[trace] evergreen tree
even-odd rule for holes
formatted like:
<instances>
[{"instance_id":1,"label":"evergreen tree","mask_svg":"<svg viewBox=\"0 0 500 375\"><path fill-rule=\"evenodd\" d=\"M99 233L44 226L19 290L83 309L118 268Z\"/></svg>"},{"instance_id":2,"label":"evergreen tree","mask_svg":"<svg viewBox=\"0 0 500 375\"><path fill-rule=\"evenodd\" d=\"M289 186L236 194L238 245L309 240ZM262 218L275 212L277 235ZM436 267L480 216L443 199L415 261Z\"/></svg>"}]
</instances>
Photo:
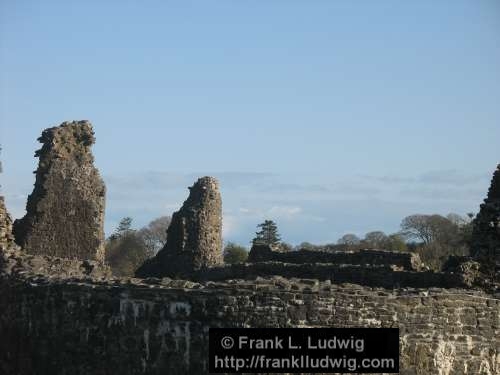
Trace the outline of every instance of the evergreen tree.
<instances>
[{"instance_id":1,"label":"evergreen tree","mask_svg":"<svg viewBox=\"0 0 500 375\"><path fill-rule=\"evenodd\" d=\"M126 217L122 219L121 220L115 232L119 234L121 234L127 232L131 230L132 218L130 217Z\"/></svg>"},{"instance_id":2,"label":"evergreen tree","mask_svg":"<svg viewBox=\"0 0 500 375\"><path fill-rule=\"evenodd\" d=\"M256 233L256 237L252 241L252 245L268 245L272 247L280 244L281 240L280 236L278 232L277 226L275 222L271 220L266 220L257 226L261 230Z\"/></svg>"},{"instance_id":3,"label":"evergreen tree","mask_svg":"<svg viewBox=\"0 0 500 375\"><path fill-rule=\"evenodd\" d=\"M123 217L125 218L121 219L117 227L114 232L109 238L110 241L116 240L123 236L125 234L131 231L132 218L128 217Z\"/></svg>"}]
</instances>

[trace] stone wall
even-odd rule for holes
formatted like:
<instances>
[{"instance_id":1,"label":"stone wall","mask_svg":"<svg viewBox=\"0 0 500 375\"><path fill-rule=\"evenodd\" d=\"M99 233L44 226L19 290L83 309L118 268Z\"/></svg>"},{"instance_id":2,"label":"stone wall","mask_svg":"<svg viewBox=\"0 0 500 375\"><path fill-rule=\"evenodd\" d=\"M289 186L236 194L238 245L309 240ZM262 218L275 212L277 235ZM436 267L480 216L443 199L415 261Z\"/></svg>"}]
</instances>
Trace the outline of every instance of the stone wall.
<instances>
[{"instance_id":1,"label":"stone wall","mask_svg":"<svg viewBox=\"0 0 500 375\"><path fill-rule=\"evenodd\" d=\"M418 254L403 252L395 252L379 250L363 250L355 252L332 252L314 251L302 249L298 251L282 252L272 251L269 246L263 245L256 245L250 250L248 262L264 262L268 261L303 264L308 263L323 263L369 265L383 265L399 267L402 269L418 271L423 267L420 260Z\"/></svg>"},{"instance_id":2,"label":"stone wall","mask_svg":"<svg viewBox=\"0 0 500 375\"><path fill-rule=\"evenodd\" d=\"M29 277L45 277L52 278L69 279L74 277L79 278L104 279L112 277L111 269L106 265L101 262L89 260L70 259L66 258L53 257L45 255L37 255L27 254L14 246L0 252L0 275L7 275L24 278Z\"/></svg>"},{"instance_id":3,"label":"stone wall","mask_svg":"<svg viewBox=\"0 0 500 375\"><path fill-rule=\"evenodd\" d=\"M495 278L497 282L500 282L500 163L493 175L493 176L487 196L480 208L480 210L473 223L473 230L471 244L471 255L481 263L483 272L488 276Z\"/></svg>"},{"instance_id":4,"label":"stone wall","mask_svg":"<svg viewBox=\"0 0 500 375\"><path fill-rule=\"evenodd\" d=\"M394 288L407 287L427 288L431 287L454 288L464 288L470 285L461 273L422 272L395 270L388 266L350 265L340 265L324 263L290 264L278 262L258 262L260 263L237 264L198 270L191 273L189 279L195 281L221 281L235 279L253 280L258 277L280 276L287 278L297 277L304 278L313 278L321 280L328 280L334 283L350 283L369 286L381 287L390 289Z\"/></svg>"},{"instance_id":5,"label":"stone wall","mask_svg":"<svg viewBox=\"0 0 500 375\"><path fill-rule=\"evenodd\" d=\"M315 252L277 253L254 249L251 259L254 263L223 267L221 243L222 208L217 181L209 177L200 178L190 189L190 195L180 210L173 215L166 246L152 261L146 263L136 274L147 279L113 279L108 268L102 266L103 244L104 185L95 167L90 149L95 140L90 123L81 120L45 130L39 140L44 144L35 155L40 157L34 190L28 199L26 216L15 223L16 241L23 246L22 251L12 246L11 221L0 198L0 374L10 375L165 374L208 374L208 328L213 327L400 327L400 373L408 375L500 374L500 296L496 288L471 289L479 272L479 262L457 258L449 263L449 273L417 272L422 268L418 258L411 254L370 251L328 254ZM485 265L495 264L498 254L498 183L493 184L475 223L475 258ZM151 277L151 276L188 276L190 280Z\"/></svg>"},{"instance_id":6,"label":"stone wall","mask_svg":"<svg viewBox=\"0 0 500 375\"><path fill-rule=\"evenodd\" d=\"M66 122L57 127L46 129L38 140L42 143L42 148L35 153L39 160L34 189L28 198L26 216L14 222L14 233L16 241L26 253L81 259L104 260L104 232L103 228L105 195L104 183L93 163L93 157L90 149L95 140L91 124L85 120L75 122Z\"/></svg>"},{"instance_id":7,"label":"stone wall","mask_svg":"<svg viewBox=\"0 0 500 375\"><path fill-rule=\"evenodd\" d=\"M0 196L0 251L5 250L13 245L12 224L12 220L6 208L3 196Z\"/></svg>"},{"instance_id":8,"label":"stone wall","mask_svg":"<svg viewBox=\"0 0 500 375\"><path fill-rule=\"evenodd\" d=\"M158 276L186 276L194 271L215 265L222 264L222 203L217 180L211 177L202 177L191 187L189 196L179 211L173 214L171 223L167 231L167 241L164 248L152 259L139 268L136 273L139 277Z\"/></svg>"},{"instance_id":9,"label":"stone wall","mask_svg":"<svg viewBox=\"0 0 500 375\"><path fill-rule=\"evenodd\" d=\"M500 373L500 300L491 295L456 289L412 289L388 290L307 280L275 278L246 282L207 283L201 284L186 281L165 279L140 283L124 280L101 282L48 280L41 278L0 278L0 373L7 375L68 374L170 374L208 374L208 327L400 327L400 373L409 375L496 374Z\"/></svg>"}]
</instances>

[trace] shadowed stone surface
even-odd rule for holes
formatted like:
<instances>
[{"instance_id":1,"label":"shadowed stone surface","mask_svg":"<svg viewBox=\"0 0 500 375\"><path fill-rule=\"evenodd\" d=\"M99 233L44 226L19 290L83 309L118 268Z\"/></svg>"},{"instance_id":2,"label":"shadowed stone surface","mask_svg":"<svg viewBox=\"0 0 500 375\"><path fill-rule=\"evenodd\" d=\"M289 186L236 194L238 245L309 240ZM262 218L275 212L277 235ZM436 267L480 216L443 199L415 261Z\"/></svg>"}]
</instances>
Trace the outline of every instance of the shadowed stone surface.
<instances>
[{"instance_id":1,"label":"shadowed stone surface","mask_svg":"<svg viewBox=\"0 0 500 375\"><path fill-rule=\"evenodd\" d=\"M407 270L419 271L423 268L418 254L403 252L395 252L380 250L362 250L355 252L333 252L314 251L302 249L302 250L287 252L280 252L274 251L267 245L253 245L250 251L248 259L249 262L264 262L269 261L300 264L313 263L326 263L360 265L381 265L392 266Z\"/></svg>"},{"instance_id":2,"label":"shadowed stone surface","mask_svg":"<svg viewBox=\"0 0 500 375\"><path fill-rule=\"evenodd\" d=\"M473 223L473 231L471 245L471 253L473 257L480 262L484 273L495 278L498 283L500 280L500 163L493 175L492 181L486 198L481 206L478 214Z\"/></svg>"},{"instance_id":3,"label":"shadowed stone surface","mask_svg":"<svg viewBox=\"0 0 500 375\"><path fill-rule=\"evenodd\" d=\"M485 291L464 288L474 284L480 263L457 258L449 263L453 273L415 272L420 266L413 258L385 252L354 255L344 254L334 262L326 255L316 254L313 262L301 262L314 256L301 251L277 262L261 261L270 255L265 251L255 263L222 266L221 237L221 200L216 181L208 176L198 180L180 211L175 213L168 231L169 242L154 260L142 267L145 275L188 275L192 280L151 278L145 279L112 278L100 262L68 258L85 258L89 254L100 260L99 246L88 247L96 236L102 241L102 218L104 187L94 167L89 149L94 140L89 123L81 122L50 129L41 138L44 145L39 152L40 162L35 189L28 202L28 215L16 224L18 239L33 255L10 246L10 219L0 198L0 245L9 247L0 253L0 375L130 374L195 375L208 373L208 328L214 327L398 327L400 331L400 375L500 374L500 294L492 289ZM479 222L488 223L495 215L485 214L476 224L475 239L480 243L482 232L491 240L477 247L476 258L486 264L493 264L483 254L491 254L490 244L498 239L495 225L482 228ZM485 205L495 201L499 191L492 184ZM47 255L62 252L63 259ZM81 238L85 247L76 246ZM79 224L87 229L78 232ZM82 131L71 132L66 127Z\"/></svg>"},{"instance_id":4,"label":"shadowed stone surface","mask_svg":"<svg viewBox=\"0 0 500 375\"><path fill-rule=\"evenodd\" d=\"M12 246L14 243L14 238L12 232L12 220L6 208L3 196L0 196L0 251L5 250Z\"/></svg>"},{"instance_id":5,"label":"shadowed stone surface","mask_svg":"<svg viewBox=\"0 0 500 375\"><path fill-rule=\"evenodd\" d=\"M0 268L3 268L3 273L18 276L27 277L28 275L35 276L40 276L52 278L66 278L79 277L99 279L112 277L111 269L106 265L101 262L90 260L86 260L61 258L44 255L33 255L23 252L17 247L12 247L0 253Z\"/></svg>"},{"instance_id":6,"label":"shadowed stone surface","mask_svg":"<svg viewBox=\"0 0 500 375\"><path fill-rule=\"evenodd\" d=\"M461 273L424 272L404 271L398 271L389 266L351 265L341 265L325 263L315 263L297 264L277 262L260 262L256 263L237 264L222 266L216 266L191 272L188 280L198 281L223 281L235 279L253 280L258 277L265 277L278 276L288 278L312 278L322 280L328 280L335 284L349 283L373 287L394 288L408 287L425 288L433 287L454 288L465 288L470 285Z\"/></svg>"},{"instance_id":7,"label":"shadowed stone surface","mask_svg":"<svg viewBox=\"0 0 500 375\"><path fill-rule=\"evenodd\" d=\"M43 147L35 153L39 160L34 189L28 198L26 216L14 222L14 233L17 244L27 253L48 255L68 258L104 260L104 231L103 227L105 199L105 187L97 169L94 167L91 147L95 140L91 124L87 121L78 121L74 122L65 122L59 126L44 130L39 140Z\"/></svg>"},{"instance_id":8,"label":"shadowed stone surface","mask_svg":"<svg viewBox=\"0 0 500 375\"><path fill-rule=\"evenodd\" d=\"M217 265L222 264L222 205L217 179L210 177L202 177L191 187L189 196L179 211L173 214L171 223L167 231L167 242L164 248L158 252L155 258L148 261L136 271L138 277L159 276L185 276L194 271Z\"/></svg>"},{"instance_id":9,"label":"shadowed stone surface","mask_svg":"<svg viewBox=\"0 0 500 375\"><path fill-rule=\"evenodd\" d=\"M14 245L14 237L12 231L12 218L8 212L5 204L4 197L0 195L0 256L2 255L1 251L5 251L10 248ZM2 164L0 160L0 175L2 172Z\"/></svg>"},{"instance_id":10,"label":"shadowed stone surface","mask_svg":"<svg viewBox=\"0 0 500 375\"><path fill-rule=\"evenodd\" d=\"M208 374L208 328L216 327L400 327L400 374L413 375L446 374L494 375L499 373L500 302L498 298L481 292L456 289L382 289L347 285L335 285L324 281L276 277L249 281L237 281L196 283L180 280L110 280L103 282L73 279L63 280L34 277L19 278L6 276L0 278L0 371L4 375L120 374L195 375Z\"/></svg>"}]
</instances>

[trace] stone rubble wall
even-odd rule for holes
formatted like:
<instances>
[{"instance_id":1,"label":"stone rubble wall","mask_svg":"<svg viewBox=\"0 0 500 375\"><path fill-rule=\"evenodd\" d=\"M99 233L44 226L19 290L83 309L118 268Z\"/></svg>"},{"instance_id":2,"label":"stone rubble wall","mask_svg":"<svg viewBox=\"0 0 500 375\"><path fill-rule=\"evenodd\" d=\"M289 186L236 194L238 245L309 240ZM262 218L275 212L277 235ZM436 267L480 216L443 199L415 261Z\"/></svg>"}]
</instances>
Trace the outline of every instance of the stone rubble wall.
<instances>
[{"instance_id":1,"label":"stone rubble wall","mask_svg":"<svg viewBox=\"0 0 500 375\"><path fill-rule=\"evenodd\" d=\"M244 282L238 281L197 283L170 279L140 281L136 279L93 282L82 280L52 280L41 277L24 278L0 278L0 371L4 375L71 374L167 374L171 375L208 374L208 327L400 327L400 374L425 375L496 374L500 373L500 298L482 292L457 289L408 289L391 290L350 285L334 285L316 280L272 278Z\"/></svg>"},{"instance_id":2,"label":"stone rubble wall","mask_svg":"<svg viewBox=\"0 0 500 375\"><path fill-rule=\"evenodd\" d=\"M486 198L480 207L480 210L473 222L473 230L471 242L471 253L473 257L481 263L483 272L488 276L493 276L496 282L500 283L500 163L493 175L490 187Z\"/></svg>"},{"instance_id":3,"label":"stone rubble wall","mask_svg":"<svg viewBox=\"0 0 500 375\"><path fill-rule=\"evenodd\" d=\"M65 279L74 278L107 279L112 276L111 268L101 262L89 260L70 259L66 258L53 257L45 255L37 255L27 254L15 246L5 250L0 253L0 275L6 276L7 275L24 278L34 276Z\"/></svg>"},{"instance_id":4,"label":"stone rubble wall","mask_svg":"<svg viewBox=\"0 0 500 375\"><path fill-rule=\"evenodd\" d=\"M90 148L95 140L90 122L80 120L45 130L39 139L43 146L35 155L40 157L34 190L28 199L26 216L14 223L14 236L22 251L12 244L11 220L0 197L0 374L10 375L123 374L208 374L208 328L213 327L400 327L400 375L500 374L500 296L497 289L472 290L481 266L490 272L498 262L500 167L495 174L490 191L474 224L474 260L451 262L449 273L415 272L423 269L419 259L411 254L370 251L356 253L324 254L315 252L277 253L255 250L251 256L252 263L222 266L222 205L217 181L210 177L202 177L191 187L189 196L180 210L173 215L166 245L154 259L144 264L136 274L147 279L114 279L102 263L104 258L104 237L103 224L105 187L94 164ZM167 275L177 279L151 277Z\"/></svg>"},{"instance_id":5,"label":"stone rubble wall","mask_svg":"<svg viewBox=\"0 0 500 375\"><path fill-rule=\"evenodd\" d=\"M334 284L350 283L375 287L392 288L408 287L425 288L433 287L452 288L466 288L470 285L461 273L448 273L428 271L424 272L406 271L395 270L389 266L342 265L322 263L292 264L277 262L261 262L257 263L238 264L218 267L213 267L193 272L189 275L189 279L195 281L221 281L235 279L253 280L257 277L268 277L272 276L310 278L322 280L329 280Z\"/></svg>"},{"instance_id":6,"label":"stone rubble wall","mask_svg":"<svg viewBox=\"0 0 500 375\"><path fill-rule=\"evenodd\" d=\"M396 252L380 250L362 250L355 252L334 252L314 251L302 249L298 251L284 252L273 251L269 246L263 245L254 245L250 251L248 261L251 262L264 262L269 261L300 264L311 263L329 263L340 264L363 265L382 265L399 267L405 270L409 270L418 271L422 269L422 264L418 255L406 252Z\"/></svg>"},{"instance_id":7,"label":"stone rubble wall","mask_svg":"<svg viewBox=\"0 0 500 375\"><path fill-rule=\"evenodd\" d=\"M0 251L4 251L11 247L14 243L14 238L12 232L12 220L9 213L7 211L4 200L4 196L0 196Z\"/></svg>"},{"instance_id":8,"label":"stone rubble wall","mask_svg":"<svg viewBox=\"0 0 500 375\"><path fill-rule=\"evenodd\" d=\"M148 261L137 270L136 274L141 277L156 276L186 276L195 271L223 263L222 254L222 203L217 180L212 177L201 177L190 189L190 193L180 210L173 214L170 226L167 231L167 241L164 248L152 259Z\"/></svg>"},{"instance_id":9,"label":"stone rubble wall","mask_svg":"<svg viewBox=\"0 0 500 375\"><path fill-rule=\"evenodd\" d=\"M28 198L25 217L14 222L14 233L16 242L27 253L77 259L89 259L104 262L104 221L105 187L97 169L94 167L91 147L95 140L92 125L87 121L77 121L73 122L65 122L59 126L44 130L39 140L43 147L34 154L39 160L34 189Z\"/></svg>"}]
</instances>

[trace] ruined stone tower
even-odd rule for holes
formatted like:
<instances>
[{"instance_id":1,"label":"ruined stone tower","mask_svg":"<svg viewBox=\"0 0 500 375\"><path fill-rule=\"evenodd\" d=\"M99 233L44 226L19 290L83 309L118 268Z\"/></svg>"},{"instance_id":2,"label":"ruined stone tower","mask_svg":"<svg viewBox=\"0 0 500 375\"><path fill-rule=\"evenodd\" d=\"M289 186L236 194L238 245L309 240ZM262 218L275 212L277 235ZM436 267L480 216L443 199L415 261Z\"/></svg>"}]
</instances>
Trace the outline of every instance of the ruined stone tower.
<instances>
[{"instance_id":1,"label":"ruined stone tower","mask_svg":"<svg viewBox=\"0 0 500 375\"><path fill-rule=\"evenodd\" d=\"M480 262L484 271L488 274L493 274L497 280L500 278L498 271L500 267L500 163L493 175L492 181L488 193L487 197L481 205L480 210L473 223L473 229L471 245L471 250L472 256Z\"/></svg>"},{"instance_id":2,"label":"ruined stone tower","mask_svg":"<svg viewBox=\"0 0 500 375\"><path fill-rule=\"evenodd\" d=\"M103 226L105 198L105 187L97 169L94 167L91 147L95 140L92 125L87 121L63 122L60 126L46 129L38 139L43 147L34 154L39 160L34 189L28 198L25 217L14 222L14 233L16 242L28 253L49 255L68 258L104 260L104 231Z\"/></svg>"},{"instance_id":3,"label":"ruined stone tower","mask_svg":"<svg viewBox=\"0 0 500 375\"><path fill-rule=\"evenodd\" d=\"M189 196L179 211L173 214L171 223L167 231L167 242L164 248L160 250L157 256L140 267L136 274L140 277L157 276L189 275L190 272L222 263L222 204L217 179L210 177L202 177L191 187Z\"/></svg>"}]
</instances>

